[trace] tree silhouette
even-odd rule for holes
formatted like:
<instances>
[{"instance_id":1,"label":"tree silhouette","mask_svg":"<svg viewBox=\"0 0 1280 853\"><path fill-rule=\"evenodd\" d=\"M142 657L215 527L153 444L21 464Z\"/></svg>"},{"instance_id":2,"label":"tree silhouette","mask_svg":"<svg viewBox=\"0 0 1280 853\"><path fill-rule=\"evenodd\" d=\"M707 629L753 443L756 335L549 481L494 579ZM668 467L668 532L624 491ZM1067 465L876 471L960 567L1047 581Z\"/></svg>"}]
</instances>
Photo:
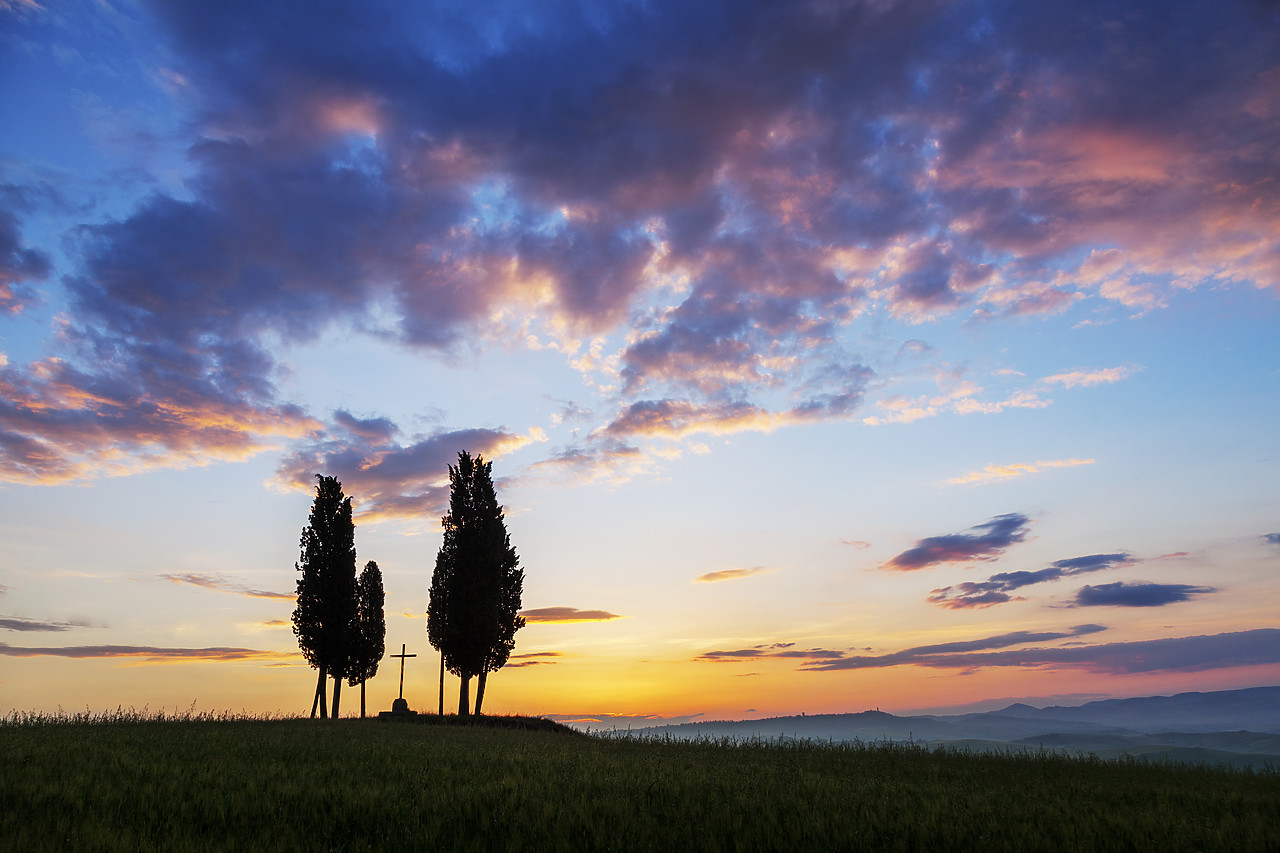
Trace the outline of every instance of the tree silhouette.
<instances>
[{"instance_id":1,"label":"tree silhouette","mask_svg":"<svg viewBox=\"0 0 1280 853\"><path fill-rule=\"evenodd\" d=\"M381 572L376 562L369 560L356 582L357 624L356 640L348 673L350 687L360 685L360 718L366 717L365 686L367 681L376 675L379 663L385 652L385 632L384 604L385 598Z\"/></svg>"},{"instance_id":2,"label":"tree silhouette","mask_svg":"<svg viewBox=\"0 0 1280 853\"><path fill-rule=\"evenodd\" d=\"M428 641L441 653L445 667L460 678L459 715L468 716L470 678L480 676L475 713L480 714L486 675L505 664L515 643L514 633L525 624L519 614L524 573L507 534L502 510L497 501L491 477L491 464L464 451L459 454L457 467L450 466L450 511L442 519L444 535L432 579L428 615Z\"/></svg>"},{"instance_id":3,"label":"tree silhouette","mask_svg":"<svg viewBox=\"0 0 1280 853\"><path fill-rule=\"evenodd\" d=\"M301 533L301 560L295 567L301 574L297 581L297 602L292 618L294 631L306 661L318 669L317 689L311 714L314 719L318 703L321 719L327 716L325 703L325 678L334 676L332 717L338 718L341 684L348 671L358 625L357 620L354 531L350 498L344 497L341 484L337 479L316 474L318 482L308 524Z\"/></svg>"}]
</instances>

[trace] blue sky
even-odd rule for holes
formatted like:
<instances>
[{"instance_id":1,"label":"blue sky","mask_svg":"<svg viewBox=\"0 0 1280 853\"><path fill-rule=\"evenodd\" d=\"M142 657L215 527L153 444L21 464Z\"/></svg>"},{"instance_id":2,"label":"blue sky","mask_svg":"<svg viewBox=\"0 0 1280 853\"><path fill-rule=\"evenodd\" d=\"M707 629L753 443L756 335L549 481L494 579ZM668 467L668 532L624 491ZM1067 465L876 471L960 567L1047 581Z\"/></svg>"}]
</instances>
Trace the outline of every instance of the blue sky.
<instances>
[{"instance_id":1,"label":"blue sky","mask_svg":"<svg viewBox=\"0 0 1280 853\"><path fill-rule=\"evenodd\" d=\"M491 459L526 578L528 620L510 668L493 679L486 708L605 720L928 707L1017 698L1083 698L1277 683L1280 672L1276 426L1280 421L1280 159L1280 19L1266 3L1018 4L980 2L277 4L0 0L0 678L14 707L208 706L290 711L305 705L310 677L288 626L298 540L317 472L339 476L357 506L357 550L386 573L390 644L419 649L405 690L426 708L435 692L422 622L451 462L463 448ZM394 678L371 683L374 703L392 698Z\"/></svg>"}]
</instances>

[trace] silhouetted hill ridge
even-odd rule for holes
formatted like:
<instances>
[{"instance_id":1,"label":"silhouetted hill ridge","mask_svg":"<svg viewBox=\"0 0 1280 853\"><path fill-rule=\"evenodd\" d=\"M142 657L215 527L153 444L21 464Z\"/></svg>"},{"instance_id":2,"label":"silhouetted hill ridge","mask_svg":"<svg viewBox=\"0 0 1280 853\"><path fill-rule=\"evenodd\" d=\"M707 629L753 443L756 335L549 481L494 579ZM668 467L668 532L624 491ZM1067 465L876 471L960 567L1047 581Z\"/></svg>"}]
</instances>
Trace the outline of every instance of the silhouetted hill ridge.
<instances>
[{"instance_id":1,"label":"silhouetted hill ridge","mask_svg":"<svg viewBox=\"0 0 1280 853\"><path fill-rule=\"evenodd\" d=\"M1204 732L1244 730L1280 734L1280 685L1227 691L1179 693L1175 695L1102 700L1093 701L1080 706L1051 706L1038 709L1020 702L990 713L1028 719L1094 722L1146 732L1173 731Z\"/></svg>"},{"instance_id":2,"label":"silhouetted hill ridge","mask_svg":"<svg viewBox=\"0 0 1280 853\"><path fill-rule=\"evenodd\" d=\"M1046 748L1111 756L1126 754L1261 767L1276 764L1280 751L1280 686L1096 701L1079 706L1052 706L1041 708L1018 702L995 711L954 715L899 716L875 710L843 714L802 715L738 721L705 721L638 729L635 734L682 738L711 737L830 740L835 741L910 741L965 748Z\"/></svg>"}]
</instances>

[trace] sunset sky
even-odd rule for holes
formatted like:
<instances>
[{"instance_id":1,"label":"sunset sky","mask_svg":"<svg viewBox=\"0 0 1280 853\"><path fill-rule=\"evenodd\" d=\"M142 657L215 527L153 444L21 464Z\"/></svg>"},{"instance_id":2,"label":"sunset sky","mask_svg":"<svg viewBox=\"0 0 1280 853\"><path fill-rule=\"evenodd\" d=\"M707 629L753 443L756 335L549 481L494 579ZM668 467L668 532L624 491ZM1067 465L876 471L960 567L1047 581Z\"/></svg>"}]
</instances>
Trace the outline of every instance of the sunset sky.
<instances>
[{"instance_id":1,"label":"sunset sky","mask_svg":"<svg viewBox=\"0 0 1280 853\"><path fill-rule=\"evenodd\" d=\"M489 459L524 571L527 618L510 665L489 680L484 710L622 723L1052 702L1280 684L1280 8L1268 2L896 2L892 0L255 3L160 0L0 0L0 710L151 708L307 713L315 683L290 628L298 544L319 473L337 476L355 501L358 561L377 560L386 579L388 651L409 647L404 690L414 708L434 709L438 658L426 643L424 611L447 498L447 466L463 448ZM388 659L368 690L375 711L396 697L398 664Z\"/></svg>"}]
</instances>

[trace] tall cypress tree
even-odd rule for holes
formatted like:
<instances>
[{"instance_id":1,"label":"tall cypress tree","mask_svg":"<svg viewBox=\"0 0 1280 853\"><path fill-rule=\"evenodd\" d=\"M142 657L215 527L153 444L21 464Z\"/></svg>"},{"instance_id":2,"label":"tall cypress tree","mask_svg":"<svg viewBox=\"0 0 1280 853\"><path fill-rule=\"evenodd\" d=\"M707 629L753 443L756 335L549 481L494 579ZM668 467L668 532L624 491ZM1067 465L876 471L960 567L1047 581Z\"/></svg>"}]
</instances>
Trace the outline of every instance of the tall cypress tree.
<instances>
[{"instance_id":1,"label":"tall cypress tree","mask_svg":"<svg viewBox=\"0 0 1280 853\"><path fill-rule=\"evenodd\" d=\"M300 574L297 583L297 602L292 618L294 632L306 660L318 670L317 691L311 715L314 719L318 703L322 719L328 716L325 704L325 678L335 677L332 716L338 717L341 683L350 666L357 624L354 530L350 498L343 496L341 484L337 479L316 474L318 484L308 523L300 535L301 560L295 567Z\"/></svg>"},{"instance_id":2,"label":"tall cypress tree","mask_svg":"<svg viewBox=\"0 0 1280 853\"><path fill-rule=\"evenodd\" d=\"M369 560L356 582L357 620L356 644L348 677L350 686L360 685L360 718L366 718L366 682L376 675L380 661L384 655L386 630L384 612L385 597L381 573L376 562Z\"/></svg>"},{"instance_id":3,"label":"tall cypress tree","mask_svg":"<svg viewBox=\"0 0 1280 853\"><path fill-rule=\"evenodd\" d=\"M511 545L491 478L491 464L464 451L459 454L457 467L450 466L450 509L442 520L444 536L433 573L428 612L428 640L442 654L445 667L460 678L459 715L470 714L469 687L472 676L481 676L475 711L480 713L486 674L505 664L514 645L514 633L525 624L519 613L524 575L515 550Z\"/></svg>"}]
</instances>

